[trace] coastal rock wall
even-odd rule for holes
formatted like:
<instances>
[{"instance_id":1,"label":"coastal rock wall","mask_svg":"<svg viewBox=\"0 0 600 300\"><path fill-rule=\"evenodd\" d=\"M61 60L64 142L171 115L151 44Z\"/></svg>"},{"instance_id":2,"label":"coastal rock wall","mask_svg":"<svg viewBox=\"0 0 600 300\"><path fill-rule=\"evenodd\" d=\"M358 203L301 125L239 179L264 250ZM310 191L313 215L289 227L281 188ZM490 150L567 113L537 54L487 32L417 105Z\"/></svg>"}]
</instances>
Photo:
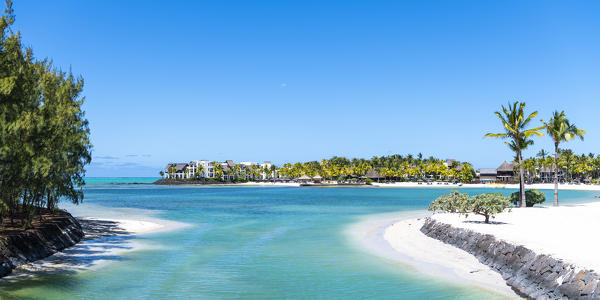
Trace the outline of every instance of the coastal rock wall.
<instances>
[{"instance_id":1,"label":"coastal rock wall","mask_svg":"<svg viewBox=\"0 0 600 300\"><path fill-rule=\"evenodd\" d=\"M427 218L421 230L424 234L464 250L478 258L479 261L491 267L502 275L508 284L518 293L523 296L534 299L600 299L600 276L592 270L587 270L547 255L538 254L522 246L517 246L498 239L491 235L478 233L470 230L458 228Z\"/></svg>"},{"instance_id":2,"label":"coastal rock wall","mask_svg":"<svg viewBox=\"0 0 600 300\"><path fill-rule=\"evenodd\" d=\"M65 248L72 246L81 240L84 235L82 228L78 221L68 213L62 212L51 217L47 217L43 222L34 228L22 231L0 235L0 278L12 272L13 269L21 265L47 257Z\"/></svg>"}]
</instances>

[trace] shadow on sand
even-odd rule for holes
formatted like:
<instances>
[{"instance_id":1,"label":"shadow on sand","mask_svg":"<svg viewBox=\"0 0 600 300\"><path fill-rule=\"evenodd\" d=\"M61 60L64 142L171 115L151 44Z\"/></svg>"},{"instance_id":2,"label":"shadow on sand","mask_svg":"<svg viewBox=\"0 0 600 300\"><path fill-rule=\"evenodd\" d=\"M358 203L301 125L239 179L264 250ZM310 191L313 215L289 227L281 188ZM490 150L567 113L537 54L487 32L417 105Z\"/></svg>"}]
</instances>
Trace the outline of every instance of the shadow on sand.
<instances>
[{"instance_id":1,"label":"shadow on sand","mask_svg":"<svg viewBox=\"0 0 600 300\"><path fill-rule=\"evenodd\" d=\"M21 266L15 269L13 273L0 280L0 287L4 289L3 283L26 278L37 277L40 275L65 275L90 268L103 262L127 260L123 256L119 255L120 252L134 248L127 241L131 240L134 236L129 232L120 227L118 222L83 218L77 218L86 234L80 243L56 253L50 257Z\"/></svg>"},{"instance_id":2,"label":"shadow on sand","mask_svg":"<svg viewBox=\"0 0 600 300\"><path fill-rule=\"evenodd\" d=\"M495 225L499 225L508 224L508 223L496 221L491 221L490 219L489 223L485 223L485 221L479 221L467 220L462 222L467 223L478 224Z\"/></svg>"}]
</instances>

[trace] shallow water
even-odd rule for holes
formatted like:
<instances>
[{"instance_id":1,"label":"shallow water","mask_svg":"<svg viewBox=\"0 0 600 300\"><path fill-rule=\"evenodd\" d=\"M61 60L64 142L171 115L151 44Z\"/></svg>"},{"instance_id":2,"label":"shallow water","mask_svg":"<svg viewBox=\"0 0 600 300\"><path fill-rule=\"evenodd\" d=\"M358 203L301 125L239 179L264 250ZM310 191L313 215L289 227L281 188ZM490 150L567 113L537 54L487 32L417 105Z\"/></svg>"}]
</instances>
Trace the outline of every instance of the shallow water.
<instances>
[{"instance_id":1,"label":"shallow water","mask_svg":"<svg viewBox=\"0 0 600 300\"><path fill-rule=\"evenodd\" d=\"M125 212L130 216L151 214L155 217L192 224L193 226L175 231L138 236L134 240L156 246L110 258L113 262L102 267L82 272L63 272L10 282L0 282L0 298L91 299L171 298L251 298L332 299L346 298L409 299L455 298L462 299L503 298L490 292L464 284L451 283L422 275L409 267L371 254L356 246L344 232L351 225L368 215L389 212L423 210L434 199L450 189L305 188L273 187L210 187L154 186L146 184L123 184L127 182L152 182L148 179L91 179L85 190L85 202L72 210L79 215L95 215L109 217L115 210L103 210L98 208L129 208ZM599 192L579 191L560 191L561 203L591 202ZM462 189L470 194L474 194L491 191L483 189ZM491 190L508 194L513 190ZM551 202L551 191L547 191L547 202Z\"/></svg>"}]
</instances>

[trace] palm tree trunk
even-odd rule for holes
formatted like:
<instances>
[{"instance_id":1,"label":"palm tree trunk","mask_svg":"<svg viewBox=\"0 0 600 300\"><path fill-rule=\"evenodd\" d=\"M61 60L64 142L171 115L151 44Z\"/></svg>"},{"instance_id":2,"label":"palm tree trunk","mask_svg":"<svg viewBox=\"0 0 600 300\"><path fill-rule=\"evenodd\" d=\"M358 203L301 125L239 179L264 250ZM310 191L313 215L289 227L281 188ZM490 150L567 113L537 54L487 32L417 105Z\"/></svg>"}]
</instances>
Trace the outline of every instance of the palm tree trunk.
<instances>
[{"instance_id":1,"label":"palm tree trunk","mask_svg":"<svg viewBox=\"0 0 600 300\"><path fill-rule=\"evenodd\" d=\"M554 168L554 206L558 206L559 205L558 202L558 143L556 143L555 146L555 152L554 163L555 161Z\"/></svg>"},{"instance_id":2,"label":"palm tree trunk","mask_svg":"<svg viewBox=\"0 0 600 300\"><path fill-rule=\"evenodd\" d=\"M524 189L524 178L522 162L522 157L520 149L519 148L518 156L518 160L520 172L519 176L520 178L520 198L521 200L520 207L526 207L526 201Z\"/></svg>"}]
</instances>

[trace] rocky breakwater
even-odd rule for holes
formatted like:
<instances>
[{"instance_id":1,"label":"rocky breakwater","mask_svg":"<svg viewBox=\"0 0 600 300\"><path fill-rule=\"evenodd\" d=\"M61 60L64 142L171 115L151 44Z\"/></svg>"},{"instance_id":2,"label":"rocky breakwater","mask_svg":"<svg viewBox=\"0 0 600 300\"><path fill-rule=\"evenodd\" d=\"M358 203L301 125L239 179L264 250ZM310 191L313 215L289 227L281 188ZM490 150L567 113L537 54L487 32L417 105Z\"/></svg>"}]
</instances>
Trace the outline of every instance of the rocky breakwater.
<instances>
[{"instance_id":1,"label":"rocky breakwater","mask_svg":"<svg viewBox=\"0 0 600 300\"><path fill-rule=\"evenodd\" d=\"M12 272L13 269L21 265L47 257L65 248L72 246L78 242L83 238L84 234L81 226L77 220L67 212L58 212L51 215L44 216L43 220L34 222L33 228L25 230L4 230L0 235L0 278Z\"/></svg>"},{"instance_id":2,"label":"rocky breakwater","mask_svg":"<svg viewBox=\"0 0 600 300\"><path fill-rule=\"evenodd\" d=\"M595 272L569 263L557 258L542 254L537 254L524 246L516 245L497 239L492 235L478 233L468 229L456 228L427 217L420 231L426 235L464 250L478 258L479 261L491 267L502 275L505 280L518 294L531 299L600 299L600 276Z\"/></svg>"}]
</instances>

